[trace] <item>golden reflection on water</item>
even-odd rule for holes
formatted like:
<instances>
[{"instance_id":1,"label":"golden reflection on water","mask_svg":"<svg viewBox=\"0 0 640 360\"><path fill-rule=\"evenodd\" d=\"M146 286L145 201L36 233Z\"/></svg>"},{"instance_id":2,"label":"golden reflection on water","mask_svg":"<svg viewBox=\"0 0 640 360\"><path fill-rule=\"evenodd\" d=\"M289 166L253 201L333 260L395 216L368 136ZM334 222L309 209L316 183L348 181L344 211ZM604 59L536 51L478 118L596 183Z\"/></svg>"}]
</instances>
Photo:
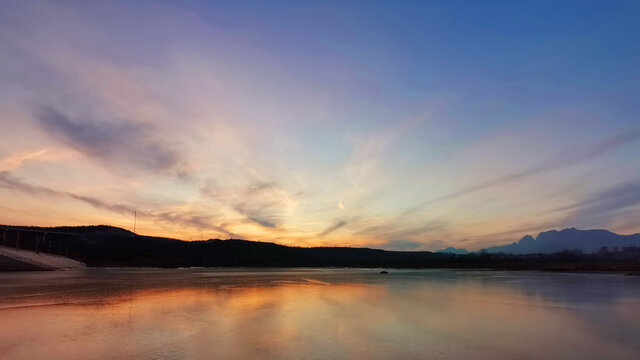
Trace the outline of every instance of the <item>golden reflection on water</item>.
<instances>
[{"instance_id":1,"label":"golden reflection on water","mask_svg":"<svg viewBox=\"0 0 640 360\"><path fill-rule=\"evenodd\" d=\"M137 289L97 299L90 294L85 294L72 301L57 304L33 306L6 306L0 309L0 359L7 359L391 359L479 359L562 359L636 359L639 345L625 341L640 333L637 323L627 317L637 315L640 308L637 301L617 301L609 306L579 307L523 292L520 288L477 282L420 282L397 286L391 281L376 283L279 282L269 285L199 286ZM607 324L624 324L624 330L632 334L611 334Z\"/></svg>"}]
</instances>

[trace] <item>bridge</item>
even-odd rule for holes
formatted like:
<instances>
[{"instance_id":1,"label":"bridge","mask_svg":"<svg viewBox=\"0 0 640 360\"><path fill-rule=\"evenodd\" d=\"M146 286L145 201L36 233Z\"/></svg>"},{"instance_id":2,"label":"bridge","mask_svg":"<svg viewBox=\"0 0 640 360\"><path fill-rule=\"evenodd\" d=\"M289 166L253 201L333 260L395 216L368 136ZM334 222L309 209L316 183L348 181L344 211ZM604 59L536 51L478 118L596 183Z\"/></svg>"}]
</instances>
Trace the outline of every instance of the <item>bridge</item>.
<instances>
[{"instance_id":1,"label":"bridge","mask_svg":"<svg viewBox=\"0 0 640 360\"><path fill-rule=\"evenodd\" d=\"M53 230L47 230L35 228L27 228L8 226L0 226L2 233L0 248L0 271L56 270L73 269L85 267L83 263L72 259L68 257L69 248L67 241L70 237L74 238L83 237L82 234L61 232Z\"/></svg>"}]
</instances>

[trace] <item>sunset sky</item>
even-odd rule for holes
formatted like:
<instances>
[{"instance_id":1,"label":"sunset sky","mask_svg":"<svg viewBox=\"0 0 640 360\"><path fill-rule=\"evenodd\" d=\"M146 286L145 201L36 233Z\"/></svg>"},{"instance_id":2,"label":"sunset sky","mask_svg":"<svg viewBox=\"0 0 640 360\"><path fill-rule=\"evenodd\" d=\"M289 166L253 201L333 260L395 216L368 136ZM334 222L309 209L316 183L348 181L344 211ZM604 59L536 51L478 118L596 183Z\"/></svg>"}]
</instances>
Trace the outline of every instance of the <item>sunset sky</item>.
<instances>
[{"instance_id":1,"label":"sunset sky","mask_svg":"<svg viewBox=\"0 0 640 360\"><path fill-rule=\"evenodd\" d=\"M189 239L238 237L298 246L334 245L363 246L399 250L435 250L450 246L474 249L513 242L525 235L564 227L603 228L626 234L640 231L640 1L506 1L489 4L479 1L317 1L0 1L0 223L39 226L107 224L133 230L133 211L137 211L137 233Z\"/></svg>"}]
</instances>

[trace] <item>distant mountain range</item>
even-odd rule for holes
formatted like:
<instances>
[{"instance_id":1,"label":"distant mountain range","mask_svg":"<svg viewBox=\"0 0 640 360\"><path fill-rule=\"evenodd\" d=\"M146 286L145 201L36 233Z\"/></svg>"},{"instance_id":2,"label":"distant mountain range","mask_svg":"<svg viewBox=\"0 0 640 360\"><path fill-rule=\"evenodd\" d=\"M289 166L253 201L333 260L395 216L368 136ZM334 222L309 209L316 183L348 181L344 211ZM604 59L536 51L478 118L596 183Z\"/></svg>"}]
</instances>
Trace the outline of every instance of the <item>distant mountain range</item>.
<instances>
[{"instance_id":1,"label":"distant mountain range","mask_svg":"<svg viewBox=\"0 0 640 360\"><path fill-rule=\"evenodd\" d=\"M559 231L553 230L539 233L536 239L530 235L526 235L520 240L507 245L491 247L483 250L489 253L526 254L546 254L555 253L567 250L572 251L577 250L587 253L593 253L602 250L606 247L607 251L621 250L625 247L636 246L640 246L640 234L626 235L621 235L605 230L579 230L575 228L570 228ZM436 252L440 253L461 254L470 253L465 249L459 249L451 247Z\"/></svg>"}]
</instances>

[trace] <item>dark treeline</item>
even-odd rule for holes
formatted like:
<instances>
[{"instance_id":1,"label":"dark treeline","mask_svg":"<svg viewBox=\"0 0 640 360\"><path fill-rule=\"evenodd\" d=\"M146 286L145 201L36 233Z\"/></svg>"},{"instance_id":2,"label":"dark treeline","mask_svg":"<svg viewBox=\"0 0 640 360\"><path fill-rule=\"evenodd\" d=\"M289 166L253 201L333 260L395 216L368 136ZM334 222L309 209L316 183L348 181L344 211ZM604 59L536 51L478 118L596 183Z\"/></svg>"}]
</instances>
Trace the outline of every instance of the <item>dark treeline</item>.
<instances>
[{"instance_id":1,"label":"dark treeline","mask_svg":"<svg viewBox=\"0 0 640 360\"><path fill-rule=\"evenodd\" d=\"M258 267L362 267L377 268L381 267L396 268L478 268L520 270L531 269L558 270L609 270L640 271L640 248L636 247L586 254L576 251L567 251L551 254L511 255L507 254L477 253L462 255L429 252L389 251L365 248L331 247L304 248L284 246L272 243L231 239L226 241L217 239L190 242L160 237L140 236L119 228L104 226L63 227L47 228L2 226L2 245L63 255L85 262L89 266L181 267L226 267L235 266Z\"/></svg>"}]
</instances>

